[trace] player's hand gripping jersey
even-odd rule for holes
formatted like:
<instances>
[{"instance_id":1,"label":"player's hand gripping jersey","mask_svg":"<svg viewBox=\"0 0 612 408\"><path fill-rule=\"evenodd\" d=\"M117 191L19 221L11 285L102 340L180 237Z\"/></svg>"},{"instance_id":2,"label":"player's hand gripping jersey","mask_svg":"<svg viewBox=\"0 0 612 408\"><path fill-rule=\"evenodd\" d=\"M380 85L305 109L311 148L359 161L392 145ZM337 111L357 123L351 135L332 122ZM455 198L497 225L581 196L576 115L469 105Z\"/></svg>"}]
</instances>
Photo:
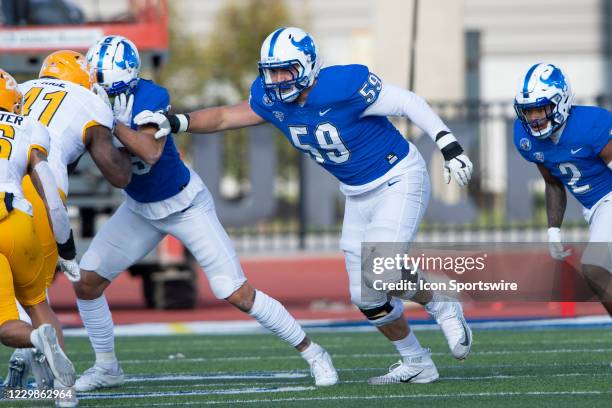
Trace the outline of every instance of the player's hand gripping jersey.
<instances>
[{"instance_id":1,"label":"player's hand gripping jersey","mask_svg":"<svg viewBox=\"0 0 612 408\"><path fill-rule=\"evenodd\" d=\"M190 179L190 171L183 163L176 148L172 136L167 136L163 151L158 161L152 166L147 164L136 156L132 156L132 168L133 176L131 182L125 189L130 198L140 203L147 203L160 201L175 196L187 185ZM143 110L160 111L167 111L170 104L168 91L152 81L140 78L134 90L134 99L132 113L132 118ZM131 122L132 129L137 129L137 125Z\"/></svg>"}]
</instances>

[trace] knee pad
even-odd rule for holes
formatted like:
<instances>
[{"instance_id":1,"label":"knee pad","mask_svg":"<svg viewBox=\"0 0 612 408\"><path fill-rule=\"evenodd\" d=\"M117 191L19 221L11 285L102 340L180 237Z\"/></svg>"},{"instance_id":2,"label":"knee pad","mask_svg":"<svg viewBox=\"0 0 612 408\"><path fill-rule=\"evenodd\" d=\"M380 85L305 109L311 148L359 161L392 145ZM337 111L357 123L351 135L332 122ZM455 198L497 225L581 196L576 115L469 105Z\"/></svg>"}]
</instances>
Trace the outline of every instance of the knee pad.
<instances>
[{"instance_id":1,"label":"knee pad","mask_svg":"<svg viewBox=\"0 0 612 408\"><path fill-rule=\"evenodd\" d=\"M233 259L229 262L226 262L225 264L206 271L206 275L211 289L215 297L220 300L228 298L246 282L246 278L237 259Z\"/></svg>"},{"instance_id":2,"label":"knee pad","mask_svg":"<svg viewBox=\"0 0 612 408\"><path fill-rule=\"evenodd\" d=\"M365 309L360 307L360 310L366 317L370 323L377 327L386 325L399 318L403 315L404 307L403 303L398 298L393 298L381 306Z\"/></svg>"}]
</instances>

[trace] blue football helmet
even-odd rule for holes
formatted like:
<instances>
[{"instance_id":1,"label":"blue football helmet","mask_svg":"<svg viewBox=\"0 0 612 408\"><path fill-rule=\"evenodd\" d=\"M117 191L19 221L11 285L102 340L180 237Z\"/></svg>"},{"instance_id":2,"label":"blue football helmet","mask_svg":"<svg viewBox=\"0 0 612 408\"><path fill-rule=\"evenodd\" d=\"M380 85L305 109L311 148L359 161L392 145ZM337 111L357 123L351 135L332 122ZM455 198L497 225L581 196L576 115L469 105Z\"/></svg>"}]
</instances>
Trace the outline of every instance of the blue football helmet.
<instances>
[{"instance_id":1,"label":"blue football helmet","mask_svg":"<svg viewBox=\"0 0 612 408\"><path fill-rule=\"evenodd\" d=\"M124 37L116 35L110 35L101 39L88 50L86 58L94 72L97 83L101 85L110 96L116 95L120 93L130 93L137 83L140 71L141 63L137 48L131 41Z\"/></svg>"},{"instance_id":2,"label":"blue football helmet","mask_svg":"<svg viewBox=\"0 0 612 408\"><path fill-rule=\"evenodd\" d=\"M260 75L267 95L272 101L293 102L302 91L313 84L321 68L321 59L318 54L318 48L312 36L301 29L293 27L280 28L271 33L262 44L259 64ZM272 74L274 69L286 69L293 74L291 79L275 82Z\"/></svg>"},{"instance_id":3,"label":"blue football helmet","mask_svg":"<svg viewBox=\"0 0 612 408\"><path fill-rule=\"evenodd\" d=\"M569 116L574 97L570 83L567 77L561 69L551 64L538 63L529 68L526 74L519 84L519 88L514 101L514 107L517 115L527 133L539 139L547 138L563 126ZM545 108L545 118L530 121L527 116L528 109ZM546 127L541 128L546 121Z\"/></svg>"}]
</instances>

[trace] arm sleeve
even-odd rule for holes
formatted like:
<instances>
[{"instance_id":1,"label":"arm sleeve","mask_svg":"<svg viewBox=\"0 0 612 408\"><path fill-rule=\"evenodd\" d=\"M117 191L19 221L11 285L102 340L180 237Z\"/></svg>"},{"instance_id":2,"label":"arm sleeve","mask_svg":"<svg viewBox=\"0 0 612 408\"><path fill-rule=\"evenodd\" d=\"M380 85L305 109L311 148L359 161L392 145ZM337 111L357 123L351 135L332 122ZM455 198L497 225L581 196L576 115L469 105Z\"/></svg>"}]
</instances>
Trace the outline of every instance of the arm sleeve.
<instances>
[{"instance_id":1,"label":"arm sleeve","mask_svg":"<svg viewBox=\"0 0 612 408\"><path fill-rule=\"evenodd\" d=\"M49 216L51 219L53 232L57 242L61 244L67 242L70 237L71 228L67 211L59 195L58 188L50 168L46 161L40 161L34 168L42 184L46 201L49 209Z\"/></svg>"},{"instance_id":2,"label":"arm sleeve","mask_svg":"<svg viewBox=\"0 0 612 408\"><path fill-rule=\"evenodd\" d=\"M436 136L443 131L450 132L449 128L422 97L410 91L400 88L396 86L383 83L382 88L376 100L363 112L362 116L400 116L409 118L412 122L431 137L435 141Z\"/></svg>"}]
</instances>

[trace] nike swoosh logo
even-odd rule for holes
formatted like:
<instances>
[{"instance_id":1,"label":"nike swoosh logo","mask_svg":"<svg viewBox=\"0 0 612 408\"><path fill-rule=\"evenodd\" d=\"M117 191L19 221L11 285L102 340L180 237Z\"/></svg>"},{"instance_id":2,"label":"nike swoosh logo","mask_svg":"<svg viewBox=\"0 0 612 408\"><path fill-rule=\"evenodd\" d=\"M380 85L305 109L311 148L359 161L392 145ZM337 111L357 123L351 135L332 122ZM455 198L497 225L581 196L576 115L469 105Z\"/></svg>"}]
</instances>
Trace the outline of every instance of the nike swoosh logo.
<instances>
[{"instance_id":1,"label":"nike swoosh logo","mask_svg":"<svg viewBox=\"0 0 612 408\"><path fill-rule=\"evenodd\" d=\"M425 370L421 370L416 374L406 379L400 379L400 382L404 383L408 383L413 379L422 373Z\"/></svg>"},{"instance_id":2,"label":"nike swoosh logo","mask_svg":"<svg viewBox=\"0 0 612 408\"><path fill-rule=\"evenodd\" d=\"M323 111L319 111L319 115L322 116L323 116L329 112L332 108L328 108L328 109Z\"/></svg>"},{"instance_id":3,"label":"nike swoosh logo","mask_svg":"<svg viewBox=\"0 0 612 408\"><path fill-rule=\"evenodd\" d=\"M581 148L575 150L573 149L571 149L571 154L575 154L579 152L579 151L583 149Z\"/></svg>"},{"instance_id":4,"label":"nike swoosh logo","mask_svg":"<svg viewBox=\"0 0 612 408\"><path fill-rule=\"evenodd\" d=\"M469 335L466 327L463 323L462 325L464 332L464 341L459 344L463 346L468 346L470 342L469 341Z\"/></svg>"},{"instance_id":5,"label":"nike swoosh logo","mask_svg":"<svg viewBox=\"0 0 612 408\"><path fill-rule=\"evenodd\" d=\"M387 183L389 187L401 181L402 180L395 180L397 181L389 182Z\"/></svg>"}]
</instances>

